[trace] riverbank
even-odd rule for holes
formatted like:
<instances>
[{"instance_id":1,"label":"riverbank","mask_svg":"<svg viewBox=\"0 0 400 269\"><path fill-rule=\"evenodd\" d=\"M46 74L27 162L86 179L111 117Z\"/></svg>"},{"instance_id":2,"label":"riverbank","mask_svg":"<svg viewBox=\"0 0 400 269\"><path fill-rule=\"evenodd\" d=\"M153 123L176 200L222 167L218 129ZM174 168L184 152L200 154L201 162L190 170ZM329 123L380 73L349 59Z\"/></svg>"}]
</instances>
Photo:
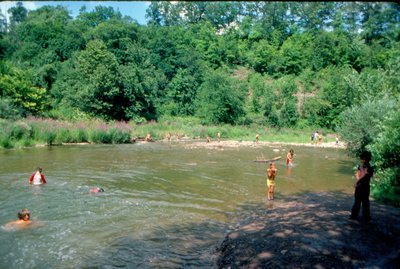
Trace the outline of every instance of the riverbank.
<instances>
[{"instance_id":1,"label":"riverbank","mask_svg":"<svg viewBox=\"0 0 400 269\"><path fill-rule=\"evenodd\" d=\"M305 143L283 142L272 142L260 141L257 143L252 141L248 141L222 140L220 142L216 141L207 142L206 140L203 141L194 141L187 145L186 144L186 148L194 149L195 148L200 148L217 149L228 148L251 147L257 148L267 146L271 147L294 146L312 147L329 148L339 148L346 149L346 144L340 141L337 145L335 142L326 142L318 144Z\"/></svg>"},{"instance_id":2,"label":"riverbank","mask_svg":"<svg viewBox=\"0 0 400 269\"><path fill-rule=\"evenodd\" d=\"M371 201L372 222L367 223L349 220L349 211L353 202L353 195L341 193L311 193L287 198L278 198L265 205L246 206L236 217L237 225L230 230L217 250L217 268L375 268L390 269L398 268L400 261L400 210L396 208Z\"/></svg>"},{"instance_id":3,"label":"riverbank","mask_svg":"<svg viewBox=\"0 0 400 269\"><path fill-rule=\"evenodd\" d=\"M184 118L175 117L163 119L157 122L153 121L147 123L139 124L132 122L107 122L96 119L71 122L44 118L26 118L15 121L0 119L0 149L21 148L44 145L54 145L88 143L99 144L118 144L138 142L148 136L152 137L155 141L163 141L168 137L173 141L187 141L194 142L208 139L212 142L216 142L219 135L222 140L222 145L229 146L230 141L246 141L251 147L257 135L259 139L259 145L270 142L300 143L304 145L310 144L310 135L317 129L312 127L302 128L274 128L254 125L248 126L237 125L233 126L228 124L206 126L201 124L200 120L192 117ZM322 137L321 147L334 142L336 135L330 130L318 129Z\"/></svg>"}]
</instances>

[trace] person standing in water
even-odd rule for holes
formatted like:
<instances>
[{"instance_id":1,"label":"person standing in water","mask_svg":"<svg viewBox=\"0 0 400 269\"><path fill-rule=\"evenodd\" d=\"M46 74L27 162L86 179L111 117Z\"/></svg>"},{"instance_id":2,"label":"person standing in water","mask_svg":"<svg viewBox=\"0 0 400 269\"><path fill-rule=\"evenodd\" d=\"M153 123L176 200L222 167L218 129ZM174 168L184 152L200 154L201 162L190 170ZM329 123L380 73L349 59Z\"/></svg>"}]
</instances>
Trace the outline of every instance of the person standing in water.
<instances>
[{"instance_id":1,"label":"person standing in water","mask_svg":"<svg viewBox=\"0 0 400 269\"><path fill-rule=\"evenodd\" d=\"M275 178L277 174L277 170L274 162L272 162L269 164L269 168L267 170L267 190L268 200L274 200L275 184Z\"/></svg>"},{"instance_id":2,"label":"person standing in water","mask_svg":"<svg viewBox=\"0 0 400 269\"><path fill-rule=\"evenodd\" d=\"M294 153L293 149L290 149L288 153L287 154L286 164L287 166L291 166L293 165L292 162Z\"/></svg>"},{"instance_id":3,"label":"person standing in water","mask_svg":"<svg viewBox=\"0 0 400 269\"><path fill-rule=\"evenodd\" d=\"M31 175L29 179L29 184L33 184L32 183L35 185L45 184L47 183L45 179L44 174L42 174L42 168L38 166L36 172Z\"/></svg>"}]
</instances>

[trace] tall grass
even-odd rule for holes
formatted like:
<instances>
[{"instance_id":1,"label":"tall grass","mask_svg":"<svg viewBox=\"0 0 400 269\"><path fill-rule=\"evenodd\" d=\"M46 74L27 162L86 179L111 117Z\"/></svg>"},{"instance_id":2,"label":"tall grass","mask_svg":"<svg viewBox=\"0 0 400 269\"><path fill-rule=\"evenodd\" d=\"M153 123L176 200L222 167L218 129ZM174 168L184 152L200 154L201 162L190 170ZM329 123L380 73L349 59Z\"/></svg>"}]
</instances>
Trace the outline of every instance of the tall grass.
<instances>
[{"instance_id":1,"label":"tall grass","mask_svg":"<svg viewBox=\"0 0 400 269\"><path fill-rule=\"evenodd\" d=\"M163 117L159 122L153 121L142 124L136 124L132 122L107 122L99 120L86 120L73 122L59 121L51 119L33 118L27 118L19 121L3 120L0 119L0 147L5 148L15 148L37 145L56 145L66 143L97 143L114 144L129 143L136 138L142 138L149 134L156 140L164 139L169 132L171 135L193 139L204 139L209 136L212 139L216 139L219 131L221 135L221 139L232 140L254 141L257 133L260 137L260 141L277 142L286 142L309 143L311 133L316 130L311 128L293 129L288 128L282 129L267 128L259 125L239 126L227 125L229 124L205 126L201 124L199 119L192 117L181 118L179 117ZM324 134L324 142L329 141L334 141L333 137L326 139L326 130L318 130Z\"/></svg>"},{"instance_id":2,"label":"tall grass","mask_svg":"<svg viewBox=\"0 0 400 269\"><path fill-rule=\"evenodd\" d=\"M56 145L66 143L127 143L131 142L131 137L132 125L127 123L119 122L87 121L74 122L58 121L50 119L32 118L28 118L18 121L0 120L0 147L5 148L16 148L37 145Z\"/></svg>"}]
</instances>

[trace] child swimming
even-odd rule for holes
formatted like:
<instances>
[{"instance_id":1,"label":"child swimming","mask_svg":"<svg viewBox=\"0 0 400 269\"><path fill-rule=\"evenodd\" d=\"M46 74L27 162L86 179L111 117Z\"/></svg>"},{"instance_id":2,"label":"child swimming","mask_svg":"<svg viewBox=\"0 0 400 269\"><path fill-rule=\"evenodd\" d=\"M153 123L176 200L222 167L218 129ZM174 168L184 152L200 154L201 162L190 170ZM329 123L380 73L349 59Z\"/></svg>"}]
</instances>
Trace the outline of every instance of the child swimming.
<instances>
[{"instance_id":1,"label":"child swimming","mask_svg":"<svg viewBox=\"0 0 400 269\"><path fill-rule=\"evenodd\" d=\"M30 219L30 212L28 209L24 209L18 212L18 220L14 221L12 221L4 225L3 228L5 230L9 230L22 229L27 228L33 224L33 223Z\"/></svg>"},{"instance_id":2,"label":"child swimming","mask_svg":"<svg viewBox=\"0 0 400 269\"><path fill-rule=\"evenodd\" d=\"M102 188L97 187L95 188L91 188L89 191L89 193L95 193L104 192L104 189Z\"/></svg>"}]
</instances>

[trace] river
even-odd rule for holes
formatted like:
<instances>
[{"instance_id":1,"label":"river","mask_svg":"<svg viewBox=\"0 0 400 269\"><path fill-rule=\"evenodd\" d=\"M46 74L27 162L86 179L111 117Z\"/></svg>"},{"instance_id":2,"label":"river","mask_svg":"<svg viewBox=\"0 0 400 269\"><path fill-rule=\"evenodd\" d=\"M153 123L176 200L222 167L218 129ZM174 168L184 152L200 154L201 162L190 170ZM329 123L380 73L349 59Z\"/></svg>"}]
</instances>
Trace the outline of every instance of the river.
<instances>
[{"instance_id":1,"label":"river","mask_svg":"<svg viewBox=\"0 0 400 269\"><path fill-rule=\"evenodd\" d=\"M343 149L329 149L314 147L294 147L294 168L287 169L284 162L287 148L265 146L256 148L188 149L184 143L160 143L156 142L120 145L79 145L29 148L25 149L0 150L0 225L16 219L18 210L28 208L34 221L41 224L37 227L18 231L0 230L0 268L215 268L215 249L222 241L239 207L248 204L267 206L265 172L266 164L253 162L259 156L271 157L283 156L277 163L278 172L275 199L305 192L339 191L351 194L353 161L346 156ZM38 165L42 166L48 184L41 186L28 185L28 178ZM88 190L93 187L105 188L105 193L89 194Z\"/></svg>"}]
</instances>

